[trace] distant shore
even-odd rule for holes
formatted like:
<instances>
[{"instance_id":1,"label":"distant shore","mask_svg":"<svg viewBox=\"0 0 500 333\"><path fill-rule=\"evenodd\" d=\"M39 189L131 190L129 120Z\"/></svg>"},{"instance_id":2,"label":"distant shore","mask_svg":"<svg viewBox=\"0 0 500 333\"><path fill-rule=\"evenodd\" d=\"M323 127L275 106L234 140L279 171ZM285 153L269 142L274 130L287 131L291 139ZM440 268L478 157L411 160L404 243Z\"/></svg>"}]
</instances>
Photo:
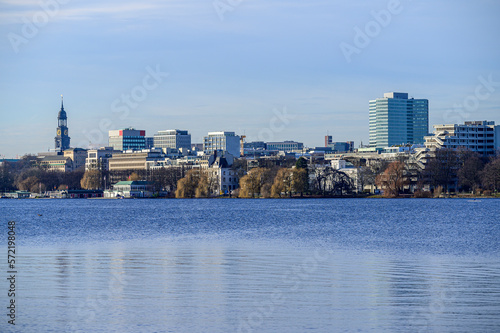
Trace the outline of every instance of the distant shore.
<instances>
[{"instance_id":1,"label":"distant shore","mask_svg":"<svg viewBox=\"0 0 500 333\"><path fill-rule=\"evenodd\" d=\"M416 197L412 195L403 194L397 197L385 197L382 195L355 195L333 196L303 195L305 196L284 196L280 198L265 198L261 197L253 198L244 198L224 196L203 198L181 198L184 199L240 199L244 200L253 199L471 199L475 200L486 199L500 199L500 194L489 196L482 196L461 194L457 195L441 195L438 197ZM68 200L77 199L104 200L119 200L124 199L128 200L133 199L162 199L166 200L179 199L174 197L157 197L141 198L137 197L125 198L109 198L104 197L84 198L59 198L37 197L35 198L0 198L0 199L23 200L53 200L70 199Z\"/></svg>"}]
</instances>

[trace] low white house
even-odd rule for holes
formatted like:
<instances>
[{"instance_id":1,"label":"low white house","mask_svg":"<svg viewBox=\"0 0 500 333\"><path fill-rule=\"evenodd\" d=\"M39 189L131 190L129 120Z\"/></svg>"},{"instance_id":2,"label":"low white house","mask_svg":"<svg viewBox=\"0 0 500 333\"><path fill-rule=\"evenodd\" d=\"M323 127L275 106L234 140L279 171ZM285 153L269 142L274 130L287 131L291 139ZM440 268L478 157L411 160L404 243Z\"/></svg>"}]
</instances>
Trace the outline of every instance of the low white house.
<instances>
[{"instance_id":1,"label":"low white house","mask_svg":"<svg viewBox=\"0 0 500 333\"><path fill-rule=\"evenodd\" d=\"M112 190L107 190L103 193L105 198L114 198L118 197L131 198L144 198L153 197L154 191L154 187L153 183L145 181L120 181L112 186Z\"/></svg>"}]
</instances>

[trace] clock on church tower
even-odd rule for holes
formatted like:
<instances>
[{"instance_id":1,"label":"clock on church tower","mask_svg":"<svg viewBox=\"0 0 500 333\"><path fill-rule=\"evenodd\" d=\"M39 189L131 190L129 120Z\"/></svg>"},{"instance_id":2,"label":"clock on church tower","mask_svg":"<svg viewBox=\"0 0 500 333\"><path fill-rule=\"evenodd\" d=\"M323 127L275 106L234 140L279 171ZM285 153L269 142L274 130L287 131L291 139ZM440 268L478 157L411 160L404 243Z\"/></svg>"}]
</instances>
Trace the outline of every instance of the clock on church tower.
<instances>
[{"instance_id":1,"label":"clock on church tower","mask_svg":"<svg viewBox=\"0 0 500 333\"><path fill-rule=\"evenodd\" d=\"M68 136L67 119L67 115L63 105L63 97L61 94L61 108L58 114L58 126L56 132L55 142L55 146L56 150L63 151L70 148L70 137Z\"/></svg>"}]
</instances>

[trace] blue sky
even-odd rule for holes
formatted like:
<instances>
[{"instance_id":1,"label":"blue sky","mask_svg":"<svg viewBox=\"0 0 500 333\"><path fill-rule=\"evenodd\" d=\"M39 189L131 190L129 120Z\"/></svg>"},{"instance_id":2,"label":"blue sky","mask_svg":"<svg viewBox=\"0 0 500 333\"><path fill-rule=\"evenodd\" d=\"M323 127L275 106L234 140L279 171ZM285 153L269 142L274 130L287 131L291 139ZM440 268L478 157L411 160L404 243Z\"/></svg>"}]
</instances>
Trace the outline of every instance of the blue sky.
<instances>
[{"instance_id":1,"label":"blue sky","mask_svg":"<svg viewBox=\"0 0 500 333\"><path fill-rule=\"evenodd\" d=\"M146 130L148 135L167 129L189 129L194 142L200 142L208 131L230 130L247 136L247 140L298 140L309 146L322 146L327 132L337 141L354 140L357 147L361 141L368 144L368 101L391 91L407 92L415 98L428 98L430 105L430 124L452 123L467 120L493 120L500 124L500 38L500 2L494 0L380 1L261 0L119 1L43 0L44 10L38 0L0 0L0 155L10 158L20 155L45 151L54 146L57 113L60 107L60 94L64 95L72 147L102 146L107 143L107 130L129 127ZM358 50L346 58L341 45L347 45ZM147 75L156 71L160 73L156 81ZM129 105L120 99L129 94ZM357 36L359 30L366 34L365 38ZM276 115L285 113L284 121Z\"/></svg>"}]
</instances>

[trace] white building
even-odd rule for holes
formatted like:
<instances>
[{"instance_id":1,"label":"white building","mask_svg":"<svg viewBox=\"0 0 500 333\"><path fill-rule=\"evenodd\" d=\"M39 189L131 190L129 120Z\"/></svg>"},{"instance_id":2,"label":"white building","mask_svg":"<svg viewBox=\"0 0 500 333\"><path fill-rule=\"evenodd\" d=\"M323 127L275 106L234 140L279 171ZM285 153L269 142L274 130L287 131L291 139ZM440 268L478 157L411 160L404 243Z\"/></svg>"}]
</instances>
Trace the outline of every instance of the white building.
<instances>
[{"instance_id":1,"label":"white building","mask_svg":"<svg viewBox=\"0 0 500 333\"><path fill-rule=\"evenodd\" d=\"M236 132L227 132L209 132L208 136L204 137L203 149L205 154L212 154L217 151L227 152L236 157L240 157L240 137L234 134Z\"/></svg>"},{"instance_id":2,"label":"white building","mask_svg":"<svg viewBox=\"0 0 500 333\"><path fill-rule=\"evenodd\" d=\"M358 181L359 177L359 169L354 167L352 163L345 161L347 160L339 159L334 159L330 161L330 162L332 169L334 169L340 171L344 173L352 180L354 188L355 188L356 192L363 192L364 189L362 188Z\"/></svg>"},{"instance_id":3,"label":"white building","mask_svg":"<svg viewBox=\"0 0 500 333\"><path fill-rule=\"evenodd\" d=\"M209 166L208 171L213 185L213 194L219 195L220 194L228 194L239 187L239 179L236 171L232 170L231 166L233 161L233 157L227 153L226 156L220 157L213 156L209 160Z\"/></svg>"},{"instance_id":4,"label":"white building","mask_svg":"<svg viewBox=\"0 0 500 333\"><path fill-rule=\"evenodd\" d=\"M112 186L112 190L108 190L104 191L104 197L109 198L123 197L126 198L146 198L153 197L154 193L154 187L153 183L145 181L120 181Z\"/></svg>"},{"instance_id":5,"label":"white building","mask_svg":"<svg viewBox=\"0 0 500 333\"><path fill-rule=\"evenodd\" d=\"M115 150L111 147L102 147L98 149L88 150L87 153L87 157L85 167L85 171L92 170L100 170L105 171L109 170L109 160L113 154L118 154L122 152Z\"/></svg>"},{"instance_id":6,"label":"white building","mask_svg":"<svg viewBox=\"0 0 500 333\"><path fill-rule=\"evenodd\" d=\"M191 136L187 130L181 130L176 129L172 130L158 131L158 133L154 135L154 147L163 148L181 149L186 151L191 149Z\"/></svg>"},{"instance_id":7,"label":"white building","mask_svg":"<svg viewBox=\"0 0 500 333\"><path fill-rule=\"evenodd\" d=\"M460 148L476 152L484 156L490 156L495 154L496 150L500 149L500 125L495 125L495 121L468 121L463 124L443 125L434 125L434 136L425 136L425 147L431 150L445 148L456 149Z\"/></svg>"}]
</instances>

